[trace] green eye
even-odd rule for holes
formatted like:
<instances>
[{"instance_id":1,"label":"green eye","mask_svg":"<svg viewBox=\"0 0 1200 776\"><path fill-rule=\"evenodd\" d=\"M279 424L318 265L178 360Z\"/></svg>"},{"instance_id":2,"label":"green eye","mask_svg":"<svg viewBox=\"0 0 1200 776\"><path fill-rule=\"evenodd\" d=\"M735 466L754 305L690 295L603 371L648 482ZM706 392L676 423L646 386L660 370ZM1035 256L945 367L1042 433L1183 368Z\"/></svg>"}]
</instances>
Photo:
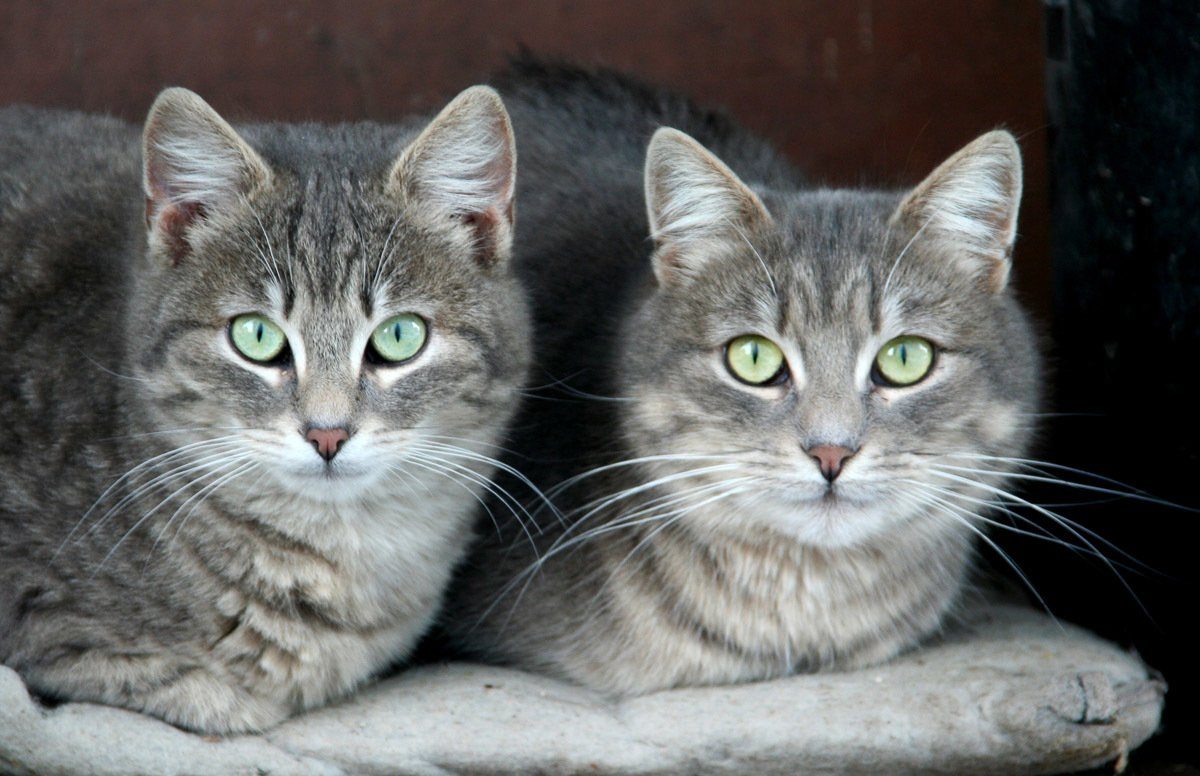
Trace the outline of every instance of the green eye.
<instances>
[{"instance_id":1,"label":"green eye","mask_svg":"<svg viewBox=\"0 0 1200 776\"><path fill-rule=\"evenodd\" d=\"M375 354L382 360L388 362L401 362L410 359L420 351L426 339L426 325L423 319L413 314L402 314L389 319L376 328L371 338L371 344Z\"/></svg>"},{"instance_id":2,"label":"green eye","mask_svg":"<svg viewBox=\"0 0 1200 776\"><path fill-rule=\"evenodd\" d=\"M251 361L260 362L269 362L277 358L287 345L286 336L278 326L260 315L250 314L239 316L231 321L229 332L230 339L239 353Z\"/></svg>"},{"instance_id":3,"label":"green eye","mask_svg":"<svg viewBox=\"0 0 1200 776\"><path fill-rule=\"evenodd\" d=\"M761 385L772 382L786 374L783 355L779 347L771 341L758 335L744 335L733 340L726 346L726 360L728 368L735 377L744 382L754 385Z\"/></svg>"},{"instance_id":4,"label":"green eye","mask_svg":"<svg viewBox=\"0 0 1200 776\"><path fill-rule=\"evenodd\" d=\"M902 335L887 342L879 351L875 360L876 381L884 385L900 387L912 385L923 379L932 368L934 357L934 346L928 340L910 335Z\"/></svg>"}]
</instances>

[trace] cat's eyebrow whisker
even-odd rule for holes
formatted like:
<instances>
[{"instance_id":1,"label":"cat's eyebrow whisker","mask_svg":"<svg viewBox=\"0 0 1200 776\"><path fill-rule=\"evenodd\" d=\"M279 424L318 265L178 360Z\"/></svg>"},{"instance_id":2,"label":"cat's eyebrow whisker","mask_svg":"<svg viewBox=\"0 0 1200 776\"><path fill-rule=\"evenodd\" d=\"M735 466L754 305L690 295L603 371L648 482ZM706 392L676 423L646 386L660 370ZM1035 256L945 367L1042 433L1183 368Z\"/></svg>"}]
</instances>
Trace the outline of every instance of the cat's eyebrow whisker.
<instances>
[{"instance_id":1,"label":"cat's eyebrow whisker","mask_svg":"<svg viewBox=\"0 0 1200 776\"><path fill-rule=\"evenodd\" d=\"M742 229L729 218L723 216L723 219L738 235L749 248L762 268L768 280L773 296L779 299L779 292L774 278L768 266L760 253L752 243Z\"/></svg>"},{"instance_id":2,"label":"cat's eyebrow whisker","mask_svg":"<svg viewBox=\"0 0 1200 776\"><path fill-rule=\"evenodd\" d=\"M555 389L576 397L599 401L618 402L629 402L637 400L631 397L609 397L583 391L571 385L568 382L586 371L581 369L563 378L555 378L547 371L547 376L552 378L551 382L536 386L528 386L521 393L534 399L565 401L561 399L539 395L539 391Z\"/></svg>"},{"instance_id":3,"label":"cat's eyebrow whisker","mask_svg":"<svg viewBox=\"0 0 1200 776\"><path fill-rule=\"evenodd\" d=\"M886 298L893 277L903 258L911 247L925 230L941 212L933 212L925 221L922 225L911 237L900 252L894 262L887 276L879 297L881 301Z\"/></svg>"},{"instance_id":4,"label":"cat's eyebrow whisker","mask_svg":"<svg viewBox=\"0 0 1200 776\"><path fill-rule=\"evenodd\" d=\"M259 228L267 247L270 257L270 261L274 268L273 274L282 291L286 289L282 277L282 271L275 253L268 233L259 215L250 205L249 201L243 195L243 199L246 205L251 211ZM291 271L291 263L286 264L288 271L287 273L289 280L294 280Z\"/></svg>"},{"instance_id":5,"label":"cat's eyebrow whisker","mask_svg":"<svg viewBox=\"0 0 1200 776\"><path fill-rule=\"evenodd\" d=\"M97 368L110 375L117 378L136 382L151 383L152 381L148 378L122 374L115 371L105 366L90 355L75 347L75 351Z\"/></svg>"},{"instance_id":6,"label":"cat's eyebrow whisker","mask_svg":"<svg viewBox=\"0 0 1200 776\"><path fill-rule=\"evenodd\" d=\"M379 287L380 281L385 264L389 264L394 252L389 253L388 249L395 232L404 216L399 214L393 222L380 253L375 273L370 284L370 288L373 294Z\"/></svg>"}]
</instances>

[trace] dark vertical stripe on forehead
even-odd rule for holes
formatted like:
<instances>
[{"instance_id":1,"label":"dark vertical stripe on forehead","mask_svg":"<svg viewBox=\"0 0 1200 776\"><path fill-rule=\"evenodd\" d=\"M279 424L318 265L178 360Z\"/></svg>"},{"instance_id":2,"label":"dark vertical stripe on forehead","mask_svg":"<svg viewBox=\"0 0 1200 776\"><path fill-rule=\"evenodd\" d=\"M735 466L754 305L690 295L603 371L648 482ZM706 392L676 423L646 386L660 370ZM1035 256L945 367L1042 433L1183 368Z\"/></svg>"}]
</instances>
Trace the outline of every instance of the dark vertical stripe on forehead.
<instances>
[{"instance_id":1,"label":"dark vertical stripe on forehead","mask_svg":"<svg viewBox=\"0 0 1200 776\"><path fill-rule=\"evenodd\" d=\"M297 252L298 234L303 208L301 202L297 202L287 211L287 254L286 258L289 268L289 282L285 294L285 316L290 317L295 304L295 269L297 262Z\"/></svg>"},{"instance_id":2,"label":"dark vertical stripe on forehead","mask_svg":"<svg viewBox=\"0 0 1200 776\"><path fill-rule=\"evenodd\" d=\"M786 293L776 294L776 306L777 316L776 327L779 332L784 332L788 331L788 322L792 311L793 305L791 295Z\"/></svg>"},{"instance_id":3,"label":"dark vertical stripe on forehead","mask_svg":"<svg viewBox=\"0 0 1200 776\"><path fill-rule=\"evenodd\" d=\"M353 199L347 191L347 199L345 203L348 218L353 229L352 252L345 264L341 273L341 286L340 290L343 295L349 295L350 287L355 284L355 279L363 274L360 268L365 255L365 240Z\"/></svg>"}]
</instances>

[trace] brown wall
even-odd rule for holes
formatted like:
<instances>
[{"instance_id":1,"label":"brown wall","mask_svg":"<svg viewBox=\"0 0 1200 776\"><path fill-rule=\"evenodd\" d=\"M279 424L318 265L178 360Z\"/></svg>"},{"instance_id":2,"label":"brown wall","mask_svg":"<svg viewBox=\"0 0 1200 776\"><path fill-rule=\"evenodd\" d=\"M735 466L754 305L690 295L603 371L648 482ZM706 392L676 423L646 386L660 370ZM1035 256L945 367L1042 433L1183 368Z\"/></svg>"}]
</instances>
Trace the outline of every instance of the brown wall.
<instances>
[{"instance_id":1,"label":"brown wall","mask_svg":"<svg viewBox=\"0 0 1200 776\"><path fill-rule=\"evenodd\" d=\"M232 118L322 119L390 118L434 107L466 85L485 79L522 43L536 53L616 66L730 109L741 121L771 138L818 180L843 185L912 183L976 133L1006 125L1021 136L1028 166L1018 263L1020 288L1040 316L1048 321L1050 304L1041 5L1037 0L713 0L690 2L659 0L456 2L432 0L351 2L39 2L11 0L0 5L0 103L25 102L106 111L139 120L159 87L188 85Z\"/></svg>"}]
</instances>

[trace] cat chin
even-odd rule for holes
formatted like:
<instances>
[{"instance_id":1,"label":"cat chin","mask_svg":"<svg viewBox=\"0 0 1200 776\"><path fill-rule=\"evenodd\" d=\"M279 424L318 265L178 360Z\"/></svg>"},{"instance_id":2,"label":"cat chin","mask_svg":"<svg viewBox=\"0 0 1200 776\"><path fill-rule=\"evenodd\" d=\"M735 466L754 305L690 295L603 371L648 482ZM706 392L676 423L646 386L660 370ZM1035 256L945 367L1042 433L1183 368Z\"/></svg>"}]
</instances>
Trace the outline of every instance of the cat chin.
<instances>
[{"instance_id":1,"label":"cat chin","mask_svg":"<svg viewBox=\"0 0 1200 776\"><path fill-rule=\"evenodd\" d=\"M302 500L324 503L342 503L377 500L381 490L380 474L376 471L345 466L327 466L323 464L318 466L278 470L274 472L277 485L291 497Z\"/></svg>"},{"instance_id":2,"label":"cat chin","mask_svg":"<svg viewBox=\"0 0 1200 776\"><path fill-rule=\"evenodd\" d=\"M823 549L845 549L864 545L913 518L917 511L910 507L889 503L877 495L853 494L828 496L822 487L820 495L804 497L793 494L781 494L778 498L757 500L742 512L749 517L749 524L779 534L802 545Z\"/></svg>"}]
</instances>

